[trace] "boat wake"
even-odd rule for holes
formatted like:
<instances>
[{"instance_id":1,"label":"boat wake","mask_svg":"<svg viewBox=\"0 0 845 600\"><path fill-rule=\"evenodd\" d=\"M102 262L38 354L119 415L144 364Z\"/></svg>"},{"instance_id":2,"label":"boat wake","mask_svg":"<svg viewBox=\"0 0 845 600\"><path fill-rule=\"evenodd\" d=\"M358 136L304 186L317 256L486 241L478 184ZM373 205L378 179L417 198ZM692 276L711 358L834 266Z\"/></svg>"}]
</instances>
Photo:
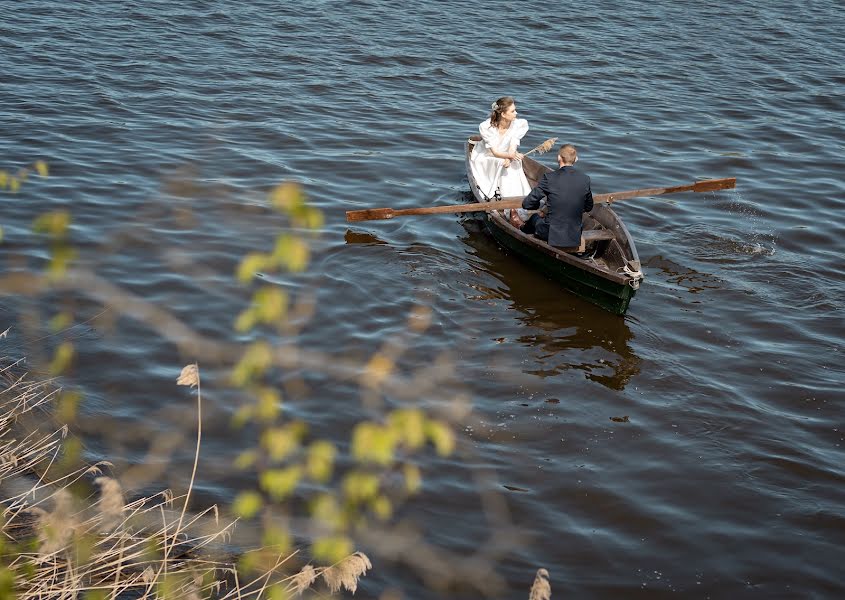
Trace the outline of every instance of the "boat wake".
<instances>
[{"instance_id":1,"label":"boat wake","mask_svg":"<svg viewBox=\"0 0 845 600\"><path fill-rule=\"evenodd\" d=\"M685 239L692 255L699 259L710 262L727 263L733 263L773 256L776 250L776 238L770 234L745 232L738 229L722 229L717 232L712 230L709 226L701 224L695 224L679 229L679 241Z\"/></svg>"}]
</instances>

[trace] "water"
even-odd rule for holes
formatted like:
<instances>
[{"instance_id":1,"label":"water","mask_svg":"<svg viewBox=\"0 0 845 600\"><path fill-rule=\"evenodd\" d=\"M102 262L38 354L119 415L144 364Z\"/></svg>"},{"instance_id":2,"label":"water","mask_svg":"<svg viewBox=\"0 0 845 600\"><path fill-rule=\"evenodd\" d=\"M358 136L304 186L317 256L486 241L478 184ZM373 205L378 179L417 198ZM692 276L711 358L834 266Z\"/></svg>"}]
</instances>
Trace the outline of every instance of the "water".
<instances>
[{"instance_id":1,"label":"water","mask_svg":"<svg viewBox=\"0 0 845 600\"><path fill-rule=\"evenodd\" d=\"M40 158L50 164L49 179L31 178L15 196L4 193L2 258L6 271L42 266L45 246L28 232L34 215L68 207L82 264L218 343L240 341L230 326L250 296L231 276L242 254L269 246L283 222L265 207L265 192L281 180L297 180L327 217L306 274L267 277L298 297L315 299L315 314L295 338L331 367L366 359L387 341L404 340L403 377L447 354L455 371L417 399L426 408L462 392L473 404L456 457L424 460L425 492L402 510L454 566L471 553L490 549L505 586L496 597L525 598L537 567L549 569L554 597L651 597L674 591L686 597L841 597L845 541L842 368L843 125L845 114L841 7L832 2L718 2L700 6L620 0L595 7L523 3L279 2L0 2L5 17L0 40L0 167L12 172ZM519 113L531 123L526 148L553 136L576 143L596 193L736 176L737 191L624 201L616 208L635 238L647 277L625 318L616 318L574 298L497 247L472 219L442 216L347 225L344 210L383 206L400 208L463 202L467 188L461 148L497 96L515 95ZM85 391L80 431L90 459L112 459L118 472L142 460L151 438L183 429L187 395L172 385L182 365L195 359L174 347L171 323L135 321L80 294L27 300L6 289L3 304L6 354L27 354L33 364L61 339L72 338L80 354L66 382ZM252 479L226 465L253 441L227 425L240 400L209 367L198 502L227 502ZM344 442L353 423L367 416L356 381L310 369L301 374L308 389L285 404L292 415L307 419L313 434ZM427 591L423 576L401 563L373 554L375 567L358 593L371 598L395 586L411 598L478 597L477 590ZM188 438L149 490L183 486L194 452ZM78 323L59 337L19 325L20 312L41 323L66 307ZM420 303L432 309L432 326L407 338L407 314ZM498 554L490 530L507 531L507 522L513 546ZM479 489L505 499L507 510L490 512ZM399 389L388 398L395 403L412 391Z\"/></svg>"}]
</instances>

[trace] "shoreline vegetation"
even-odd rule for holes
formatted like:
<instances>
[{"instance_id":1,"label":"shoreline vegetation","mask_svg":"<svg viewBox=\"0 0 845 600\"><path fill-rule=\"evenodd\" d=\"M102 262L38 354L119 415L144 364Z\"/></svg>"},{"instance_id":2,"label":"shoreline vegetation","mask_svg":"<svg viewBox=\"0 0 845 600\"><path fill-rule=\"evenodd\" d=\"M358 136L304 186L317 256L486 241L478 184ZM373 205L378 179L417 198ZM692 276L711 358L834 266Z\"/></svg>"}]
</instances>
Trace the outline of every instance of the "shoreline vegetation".
<instances>
[{"instance_id":1,"label":"shoreline vegetation","mask_svg":"<svg viewBox=\"0 0 845 600\"><path fill-rule=\"evenodd\" d=\"M71 434L66 426L44 433L33 423L42 422L58 392L50 382L33 382L24 375L11 375L14 364L0 370L0 491L3 495L3 539L0 545L0 598L135 598L139 597L241 599L267 597L271 599L299 597L322 582L325 590L315 596L333 595L345 589L354 594L359 580L373 567L368 557L359 551L328 567L301 566L296 573L279 576L285 563L296 562L298 551L276 555L273 565L251 579L242 579L237 557L220 558L220 548L232 534L236 523L222 524L215 506L185 517L191 490L179 497L166 490L157 495L127 501L118 480L104 473L110 466L107 462L67 471L62 461L62 442ZM529 600L551 600L547 570L539 569L529 593ZM180 377L181 385L198 385L197 369L185 369Z\"/></svg>"},{"instance_id":2,"label":"shoreline vegetation","mask_svg":"<svg viewBox=\"0 0 845 600\"><path fill-rule=\"evenodd\" d=\"M322 214L308 205L299 184L282 183L268 193L269 206L287 223L268 252L251 252L241 259L234 276L251 296L233 324L234 332L248 343L208 338L168 311L104 279L80 263L70 235L71 212L59 210L36 216L32 234L43 240L48 252L43 272L13 269L0 277L0 296L31 301L47 297L45 310L58 312L44 324L23 309L0 339L16 328L27 341L51 338L51 357L36 356L37 375L30 379L20 359L7 358L0 372L0 496L3 500L3 537L0 543L0 599L91 598L281 599L354 593L373 565L369 556L412 570L422 584L446 597L454 590L472 590L477 597L495 597L508 586L494 567L523 541L488 473L474 473L490 528L489 539L479 541L477 552L467 556L434 547L406 520L396 520L397 511L422 492L427 452L443 457L472 452L453 432L473 419L467 393L442 391L455 377L455 368L446 358L408 372L399 362L431 323L432 311L423 301L409 312L406 331L387 341L365 363L309 351L289 342L314 312L315 299L307 294L296 298L256 277L256 273L301 272L309 265L309 241L323 225ZM67 386L77 351L73 337L65 335L80 318L55 302L57 297L79 295L114 315L140 321L172 345L178 355L191 361L173 381L195 397L194 420L183 415L185 434L176 440L150 439L150 448L167 462L174 446L193 437L192 474L176 490L138 496L139 489L156 489L163 467L150 468L141 476L116 472L111 462L85 463L82 440L74 434L74 423L81 418L82 393ZM255 488L241 491L228 507L195 507L194 480L201 469L203 394L200 362L213 386L237 391L242 400L231 425L236 429L251 428L256 446L244 448L233 466L254 476ZM311 437L308 424L285 416L282 399L295 396L302 386L298 375L279 384L279 373L319 372L333 378L358 380L365 417L352 428L348 443ZM246 550L233 538L238 524L249 523L262 533L258 549ZM531 600L550 600L547 570L538 570L529 594ZM8 175L0 189L17 194L29 171L21 169L12 187ZM378 597L384 600L403 599L401 590L388 589ZM33 171L47 178L47 165L39 161ZM193 184L174 188L202 194ZM119 244L106 240L110 252L119 252Z\"/></svg>"},{"instance_id":3,"label":"shoreline vegetation","mask_svg":"<svg viewBox=\"0 0 845 600\"><path fill-rule=\"evenodd\" d=\"M191 489L179 497L167 490L153 496L127 501L118 480L105 474L110 465L106 463L68 469L61 447L70 434L66 425L43 434L34 424L43 421L59 391L49 383L32 382L24 375L12 375L12 365L3 369L0 396L0 490L3 494L3 535L0 565L0 594L4 598L128 598L152 596L170 598L283 598L301 594L321 580L331 595L343 589L355 593L359 580L372 566L368 557L357 551L333 565L316 568L309 564L293 574L279 576L285 563L295 562L296 551L277 554L271 567L244 580L237 565L244 557L220 558L220 548L233 532L236 523L221 523L216 506L186 515ZM190 377L182 383L192 385Z\"/></svg>"}]
</instances>

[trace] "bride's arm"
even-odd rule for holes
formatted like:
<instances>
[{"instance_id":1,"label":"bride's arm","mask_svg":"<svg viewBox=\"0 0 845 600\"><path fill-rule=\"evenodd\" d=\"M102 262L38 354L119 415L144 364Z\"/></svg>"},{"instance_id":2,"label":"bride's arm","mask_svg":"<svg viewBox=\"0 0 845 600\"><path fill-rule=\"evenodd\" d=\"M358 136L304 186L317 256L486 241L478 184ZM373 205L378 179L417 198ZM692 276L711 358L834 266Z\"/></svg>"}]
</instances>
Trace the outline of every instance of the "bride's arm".
<instances>
[{"instance_id":1,"label":"bride's arm","mask_svg":"<svg viewBox=\"0 0 845 600\"><path fill-rule=\"evenodd\" d=\"M519 144L519 140L514 140L516 141L511 142L510 151L510 158L513 160L520 161L523 159L524 155L518 152L517 149Z\"/></svg>"},{"instance_id":2,"label":"bride's arm","mask_svg":"<svg viewBox=\"0 0 845 600\"><path fill-rule=\"evenodd\" d=\"M509 148L509 151L501 151L496 148L496 144L500 142L501 139L495 131L490 125L489 122L482 122L479 126L479 131L491 155L497 158L507 161L515 159L515 147ZM506 167L510 166L508 161L505 166Z\"/></svg>"},{"instance_id":3,"label":"bride's arm","mask_svg":"<svg viewBox=\"0 0 845 600\"><path fill-rule=\"evenodd\" d=\"M490 151L492 155L498 158L505 159L515 159L515 150L510 150L506 152L500 151L490 148Z\"/></svg>"}]
</instances>

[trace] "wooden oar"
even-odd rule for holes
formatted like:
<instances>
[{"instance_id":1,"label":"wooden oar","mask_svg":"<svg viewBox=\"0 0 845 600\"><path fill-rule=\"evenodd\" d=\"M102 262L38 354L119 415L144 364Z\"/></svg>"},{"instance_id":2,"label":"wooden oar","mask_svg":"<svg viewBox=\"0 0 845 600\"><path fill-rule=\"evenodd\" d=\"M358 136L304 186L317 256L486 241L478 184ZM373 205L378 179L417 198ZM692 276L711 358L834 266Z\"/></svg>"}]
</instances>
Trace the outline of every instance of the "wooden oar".
<instances>
[{"instance_id":1,"label":"wooden oar","mask_svg":"<svg viewBox=\"0 0 845 600\"><path fill-rule=\"evenodd\" d=\"M507 209L522 208L523 197L511 197L497 201L478 203L403 209L381 208L346 211L347 222L391 219L398 216L472 212L480 212ZM632 198L690 191L695 192L707 192L735 188L736 178L725 178L699 181L693 184L659 188L649 188L604 194L595 194L593 198L595 203L611 203L615 201Z\"/></svg>"},{"instance_id":2,"label":"wooden oar","mask_svg":"<svg viewBox=\"0 0 845 600\"><path fill-rule=\"evenodd\" d=\"M659 188L649 188L606 194L600 194L594 195L594 202L602 202L611 203L618 200L628 199L638 197L651 196L682 192L690 191L695 192L705 192L736 188L736 178L724 178L722 179L703 180L693 184Z\"/></svg>"}]
</instances>

